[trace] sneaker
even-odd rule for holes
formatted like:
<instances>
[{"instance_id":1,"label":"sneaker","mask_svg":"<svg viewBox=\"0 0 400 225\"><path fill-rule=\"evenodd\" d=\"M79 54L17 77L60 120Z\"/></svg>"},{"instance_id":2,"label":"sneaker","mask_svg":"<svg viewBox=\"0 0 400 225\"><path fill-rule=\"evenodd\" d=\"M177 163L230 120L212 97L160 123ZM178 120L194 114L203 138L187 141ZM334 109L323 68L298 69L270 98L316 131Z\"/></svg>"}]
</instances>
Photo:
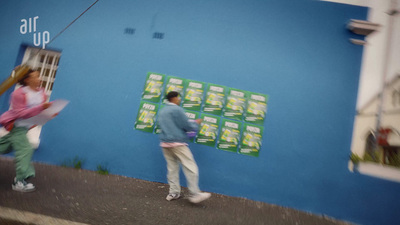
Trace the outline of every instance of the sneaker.
<instances>
[{"instance_id":1,"label":"sneaker","mask_svg":"<svg viewBox=\"0 0 400 225\"><path fill-rule=\"evenodd\" d=\"M25 192L31 192L35 190L35 186L31 183L27 183L26 180L18 181L17 182L15 178L14 181L13 185L12 183L12 188L14 191Z\"/></svg>"},{"instance_id":2,"label":"sneaker","mask_svg":"<svg viewBox=\"0 0 400 225\"><path fill-rule=\"evenodd\" d=\"M199 203L211 197L211 194L210 193L202 192L203 193L199 193L193 196L189 197L189 201L193 203Z\"/></svg>"},{"instance_id":3,"label":"sneaker","mask_svg":"<svg viewBox=\"0 0 400 225\"><path fill-rule=\"evenodd\" d=\"M180 194L168 194L166 198L166 200L168 200L169 201L178 199L180 196Z\"/></svg>"}]
</instances>

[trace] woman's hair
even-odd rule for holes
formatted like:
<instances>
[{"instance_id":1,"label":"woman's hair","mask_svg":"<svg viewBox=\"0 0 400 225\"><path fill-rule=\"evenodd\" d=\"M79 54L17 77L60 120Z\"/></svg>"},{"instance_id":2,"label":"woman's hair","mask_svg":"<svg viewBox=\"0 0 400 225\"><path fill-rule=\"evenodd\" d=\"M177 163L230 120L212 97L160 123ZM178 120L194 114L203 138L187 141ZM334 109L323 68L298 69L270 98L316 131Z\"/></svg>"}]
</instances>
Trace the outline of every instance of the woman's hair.
<instances>
[{"instance_id":1,"label":"woman's hair","mask_svg":"<svg viewBox=\"0 0 400 225\"><path fill-rule=\"evenodd\" d=\"M18 82L20 85L25 86L27 85L25 81L25 80L31 76L29 75L37 70L35 70L29 69L26 73Z\"/></svg>"},{"instance_id":2,"label":"woman's hair","mask_svg":"<svg viewBox=\"0 0 400 225\"><path fill-rule=\"evenodd\" d=\"M172 98L180 96L179 95L179 93L175 91L172 91L168 93L166 97L168 101L171 101Z\"/></svg>"}]
</instances>

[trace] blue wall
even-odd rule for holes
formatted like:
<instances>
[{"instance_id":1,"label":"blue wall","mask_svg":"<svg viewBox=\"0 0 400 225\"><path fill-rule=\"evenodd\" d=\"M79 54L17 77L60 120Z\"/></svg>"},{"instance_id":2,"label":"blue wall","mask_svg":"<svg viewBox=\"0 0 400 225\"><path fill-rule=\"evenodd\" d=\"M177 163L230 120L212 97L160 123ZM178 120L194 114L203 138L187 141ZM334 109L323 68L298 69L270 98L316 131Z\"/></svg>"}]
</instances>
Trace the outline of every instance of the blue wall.
<instances>
[{"instance_id":1,"label":"blue wall","mask_svg":"<svg viewBox=\"0 0 400 225\"><path fill-rule=\"evenodd\" d=\"M62 49L62 55L51 99L64 98L71 102L59 116L43 128L41 145L33 158L37 161L59 165L62 161L78 156L86 160L84 168L94 170L99 163L107 165L112 173L153 181L166 182L166 168L156 135L141 132L133 129L147 72L156 72L270 95L261 152L258 158L221 151L214 148L194 144L190 146L200 168L200 185L203 190L267 202L364 224L399 224L400 184L351 173L347 170L362 52L362 47L351 44L348 39L355 36L345 29L349 19L366 19L366 8L324 2L304 0L204 0L200 1L178 0L165 1L159 0L136 1L130 0L113 1L101 0L48 47ZM16 64L21 43L32 43L32 34L19 34L20 19L39 16L38 31L49 31L53 37L95 1L1 0L0 5L0 76L4 79ZM7 109L8 93L0 98L1 109ZM154 32L165 33L162 40L152 38ZM133 35L124 34L125 27L136 29Z\"/></svg>"}]
</instances>

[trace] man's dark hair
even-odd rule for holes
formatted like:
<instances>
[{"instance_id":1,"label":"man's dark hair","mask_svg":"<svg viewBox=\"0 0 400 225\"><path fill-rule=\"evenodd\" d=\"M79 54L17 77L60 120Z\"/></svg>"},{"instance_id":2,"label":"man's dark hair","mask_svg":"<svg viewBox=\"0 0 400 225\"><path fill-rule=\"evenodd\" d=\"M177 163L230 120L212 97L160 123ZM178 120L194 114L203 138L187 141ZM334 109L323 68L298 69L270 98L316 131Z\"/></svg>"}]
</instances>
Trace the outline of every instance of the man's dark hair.
<instances>
[{"instance_id":1,"label":"man's dark hair","mask_svg":"<svg viewBox=\"0 0 400 225\"><path fill-rule=\"evenodd\" d=\"M168 101L171 101L172 98L180 96L179 95L179 93L175 91L172 91L168 93L166 97Z\"/></svg>"},{"instance_id":2,"label":"man's dark hair","mask_svg":"<svg viewBox=\"0 0 400 225\"><path fill-rule=\"evenodd\" d=\"M18 82L20 85L25 86L26 86L26 83L25 81L28 77L29 79L30 74L36 71L36 70L29 69L26 73Z\"/></svg>"}]
</instances>

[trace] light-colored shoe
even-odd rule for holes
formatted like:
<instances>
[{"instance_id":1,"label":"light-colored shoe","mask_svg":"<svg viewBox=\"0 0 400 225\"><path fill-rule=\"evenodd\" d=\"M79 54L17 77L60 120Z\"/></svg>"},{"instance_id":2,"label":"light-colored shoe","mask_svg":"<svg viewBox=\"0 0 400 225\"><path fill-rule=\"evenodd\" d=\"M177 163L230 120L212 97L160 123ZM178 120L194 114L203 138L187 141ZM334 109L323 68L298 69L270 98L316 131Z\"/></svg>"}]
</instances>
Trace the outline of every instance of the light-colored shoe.
<instances>
[{"instance_id":1,"label":"light-colored shoe","mask_svg":"<svg viewBox=\"0 0 400 225\"><path fill-rule=\"evenodd\" d=\"M35 187L32 183L28 183L24 180L20 181L16 181L16 179L14 179L14 183L12 184L12 188L14 191L25 192L30 192L35 191Z\"/></svg>"},{"instance_id":2,"label":"light-colored shoe","mask_svg":"<svg viewBox=\"0 0 400 225\"><path fill-rule=\"evenodd\" d=\"M180 194L168 194L166 198L166 200L171 201L171 200L175 200L179 198L180 198Z\"/></svg>"},{"instance_id":3,"label":"light-colored shoe","mask_svg":"<svg viewBox=\"0 0 400 225\"><path fill-rule=\"evenodd\" d=\"M210 193L202 192L203 193L199 193L193 196L189 197L189 201L193 203L199 203L211 197L211 194Z\"/></svg>"}]
</instances>

